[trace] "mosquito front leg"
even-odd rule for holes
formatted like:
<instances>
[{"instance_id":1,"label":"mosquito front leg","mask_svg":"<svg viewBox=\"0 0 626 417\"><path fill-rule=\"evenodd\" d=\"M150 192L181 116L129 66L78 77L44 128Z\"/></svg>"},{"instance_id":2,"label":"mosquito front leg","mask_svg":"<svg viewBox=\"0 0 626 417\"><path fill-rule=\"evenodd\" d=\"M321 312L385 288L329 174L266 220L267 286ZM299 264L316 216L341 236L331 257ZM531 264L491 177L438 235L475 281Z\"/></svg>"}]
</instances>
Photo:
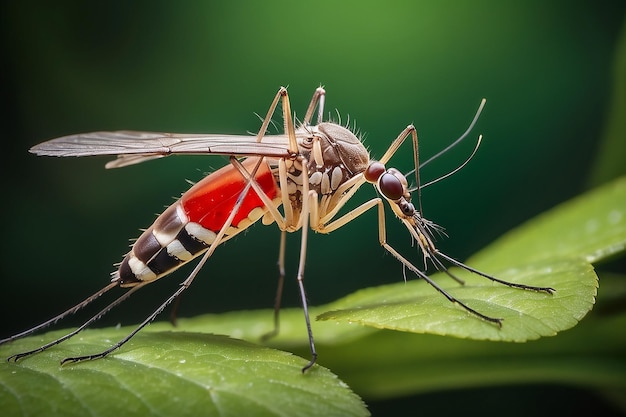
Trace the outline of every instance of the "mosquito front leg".
<instances>
[{"instance_id":1,"label":"mosquito front leg","mask_svg":"<svg viewBox=\"0 0 626 417\"><path fill-rule=\"evenodd\" d=\"M329 233L347 224L369 210L374 207L378 207L379 227L379 238L380 244L406 267L417 275L425 280L442 294L449 300L460 305L465 309L483 319L500 325L501 319L494 319L478 312L457 300L440 287L425 274L413 265L386 242L386 234L384 214L384 205L381 198L374 198L359 206L330 223L326 225L318 225L318 228L312 227L315 230L321 233ZM451 275L456 280L462 282L457 278ZM444 266L444 272L448 272Z\"/></svg>"},{"instance_id":2,"label":"mosquito front leg","mask_svg":"<svg viewBox=\"0 0 626 417\"><path fill-rule=\"evenodd\" d=\"M320 233L328 234L342 227L353 220L360 216L372 208L376 206L380 206L383 204L381 198L375 198L366 202L346 213L337 219L327 224L320 224L316 227L311 227L315 230Z\"/></svg>"},{"instance_id":3,"label":"mosquito front leg","mask_svg":"<svg viewBox=\"0 0 626 417\"><path fill-rule=\"evenodd\" d=\"M552 295L556 290L551 287L545 287L531 286L523 284L510 282L500 279L476 269L469 266L435 249L435 255L440 256L452 264L473 273L488 279L494 282L502 284L509 287L532 291L543 292Z\"/></svg>"},{"instance_id":4,"label":"mosquito front leg","mask_svg":"<svg viewBox=\"0 0 626 417\"><path fill-rule=\"evenodd\" d=\"M502 326L502 319L487 316L473 309L454 297L442 288L422 271L420 270L387 243L386 236L385 215L383 202L381 200L378 206L379 241L379 243L384 248L398 260L407 268L424 280L451 302L460 306L470 313L484 320L495 324L500 327Z\"/></svg>"},{"instance_id":5,"label":"mosquito front leg","mask_svg":"<svg viewBox=\"0 0 626 417\"><path fill-rule=\"evenodd\" d=\"M326 92L323 87L318 87L315 92L307 109L303 122L304 127L309 125L318 103L319 101L319 105L317 113L317 124L322 123Z\"/></svg>"},{"instance_id":6,"label":"mosquito front leg","mask_svg":"<svg viewBox=\"0 0 626 417\"><path fill-rule=\"evenodd\" d=\"M417 201L418 199L419 212L422 213L421 198L421 191L419 173L419 162L418 139L417 133L414 125L408 125L397 137L392 143L380 160L381 164L386 164L397 151L409 135L411 135L413 146L413 156L415 169L414 170L416 182L416 187L418 195Z\"/></svg>"}]
</instances>

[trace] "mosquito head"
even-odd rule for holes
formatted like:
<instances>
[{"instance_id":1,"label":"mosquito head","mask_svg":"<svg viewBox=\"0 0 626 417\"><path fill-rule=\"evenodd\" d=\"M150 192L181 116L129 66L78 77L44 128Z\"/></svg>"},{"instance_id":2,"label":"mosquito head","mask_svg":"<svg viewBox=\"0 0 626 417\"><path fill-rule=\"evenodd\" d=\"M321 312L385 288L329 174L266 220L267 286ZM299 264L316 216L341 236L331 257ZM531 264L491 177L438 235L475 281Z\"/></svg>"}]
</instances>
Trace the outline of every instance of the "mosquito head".
<instances>
[{"instance_id":1,"label":"mosquito head","mask_svg":"<svg viewBox=\"0 0 626 417\"><path fill-rule=\"evenodd\" d=\"M393 167L388 169L380 162L376 161L372 161L364 172L364 176L367 181L373 184L379 192L389 203L394 212L399 218L415 222L422 218L411 201L411 195L406 177L399 171Z\"/></svg>"}]
</instances>

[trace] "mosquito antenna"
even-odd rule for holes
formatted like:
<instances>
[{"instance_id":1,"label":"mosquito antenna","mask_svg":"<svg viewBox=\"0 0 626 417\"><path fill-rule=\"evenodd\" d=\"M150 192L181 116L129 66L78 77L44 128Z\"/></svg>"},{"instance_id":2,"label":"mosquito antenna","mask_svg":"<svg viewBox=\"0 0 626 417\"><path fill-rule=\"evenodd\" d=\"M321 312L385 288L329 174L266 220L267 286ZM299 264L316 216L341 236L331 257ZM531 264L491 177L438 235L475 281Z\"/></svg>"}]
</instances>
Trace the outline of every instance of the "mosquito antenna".
<instances>
[{"instance_id":1,"label":"mosquito antenna","mask_svg":"<svg viewBox=\"0 0 626 417\"><path fill-rule=\"evenodd\" d=\"M423 167L448 151L457 145L466 138L474 127L486 103L486 99L483 98L475 115L472 121L469 126L463 134L451 144L447 146L447 147L428 159L424 162L419 164L419 168ZM404 175L409 176L414 173L416 169L415 168ZM419 187L416 187L415 189L411 190L412 192Z\"/></svg>"},{"instance_id":2,"label":"mosquito antenna","mask_svg":"<svg viewBox=\"0 0 626 417\"><path fill-rule=\"evenodd\" d=\"M421 188L424 188L428 186L436 183L442 180L451 176L459 171L469 163L472 158L473 158L477 151L480 146L482 139L482 135L480 135L474 149L470 155L463 163L453 170L442 176L426 183L421 185Z\"/></svg>"},{"instance_id":3,"label":"mosquito antenna","mask_svg":"<svg viewBox=\"0 0 626 417\"><path fill-rule=\"evenodd\" d=\"M472 121L467 129L459 138L442 150L421 164L420 166L423 167L437 158L447 152L458 144L466 138L473 129L478 120L483 109L486 103L486 99L483 98L475 115Z\"/></svg>"}]
</instances>

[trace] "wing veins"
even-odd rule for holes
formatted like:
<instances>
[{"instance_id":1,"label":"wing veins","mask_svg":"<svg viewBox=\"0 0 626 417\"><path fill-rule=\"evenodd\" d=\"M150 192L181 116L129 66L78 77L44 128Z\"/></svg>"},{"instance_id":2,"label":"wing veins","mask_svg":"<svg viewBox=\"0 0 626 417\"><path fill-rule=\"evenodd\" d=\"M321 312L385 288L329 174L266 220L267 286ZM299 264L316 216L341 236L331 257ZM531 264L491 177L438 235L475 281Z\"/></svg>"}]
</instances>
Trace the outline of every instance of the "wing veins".
<instances>
[{"instance_id":1,"label":"wing veins","mask_svg":"<svg viewBox=\"0 0 626 417\"><path fill-rule=\"evenodd\" d=\"M121 167L175 154L203 154L249 156L263 156L281 158L290 156L287 146L288 141L285 135L269 135L264 137L262 142L256 142L256 136L216 134L182 134L151 132L127 131L103 131L65 136L44 142L31 148L29 152L42 156L71 157L110 155L118 156L118 160L111 161L107 164L107 168Z\"/></svg>"}]
</instances>

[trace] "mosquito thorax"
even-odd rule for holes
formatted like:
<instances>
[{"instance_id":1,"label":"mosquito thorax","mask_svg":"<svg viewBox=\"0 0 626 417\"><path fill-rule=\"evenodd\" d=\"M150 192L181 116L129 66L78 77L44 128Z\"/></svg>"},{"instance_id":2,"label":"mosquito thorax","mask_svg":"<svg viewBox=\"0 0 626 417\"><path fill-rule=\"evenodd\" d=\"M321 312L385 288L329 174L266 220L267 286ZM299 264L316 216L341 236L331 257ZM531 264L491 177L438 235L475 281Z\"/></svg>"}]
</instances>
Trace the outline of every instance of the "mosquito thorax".
<instances>
[{"instance_id":1,"label":"mosquito thorax","mask_svg":"<svg viewBox=\"0 0 626 417\"><path fill-rule=\"evenodd\" d=\"M322 140L322 154L325 164L337 165L342 164L353 176L364 171L369 166L369 153L362 143L352 131L340 125L330 122L324 122L316 126L316 132Z\"/></svg>"},{"instance_id":2,"label":"mosquito thorax","mask_svg":"<svg viewBox=\"0 0 626 417\"><path fill-rule=\"evenodd\" d=\"M307 168L309 179L309 189L317 192L319 196L332 195L344 183L365 170L369 164L369 153L358 138L349 129L331 122L326 122L313 126L305 126L297 131L299 138L298 142L300 154L308 161ZM288 180L287 184L289 194L295 195L294 201L297 206L302 198L294 193L301 193L302 181L294 180L293 175L298 175L302 172L295 166L288 171L292 176Z\"/></svg>"}]
</instances>

